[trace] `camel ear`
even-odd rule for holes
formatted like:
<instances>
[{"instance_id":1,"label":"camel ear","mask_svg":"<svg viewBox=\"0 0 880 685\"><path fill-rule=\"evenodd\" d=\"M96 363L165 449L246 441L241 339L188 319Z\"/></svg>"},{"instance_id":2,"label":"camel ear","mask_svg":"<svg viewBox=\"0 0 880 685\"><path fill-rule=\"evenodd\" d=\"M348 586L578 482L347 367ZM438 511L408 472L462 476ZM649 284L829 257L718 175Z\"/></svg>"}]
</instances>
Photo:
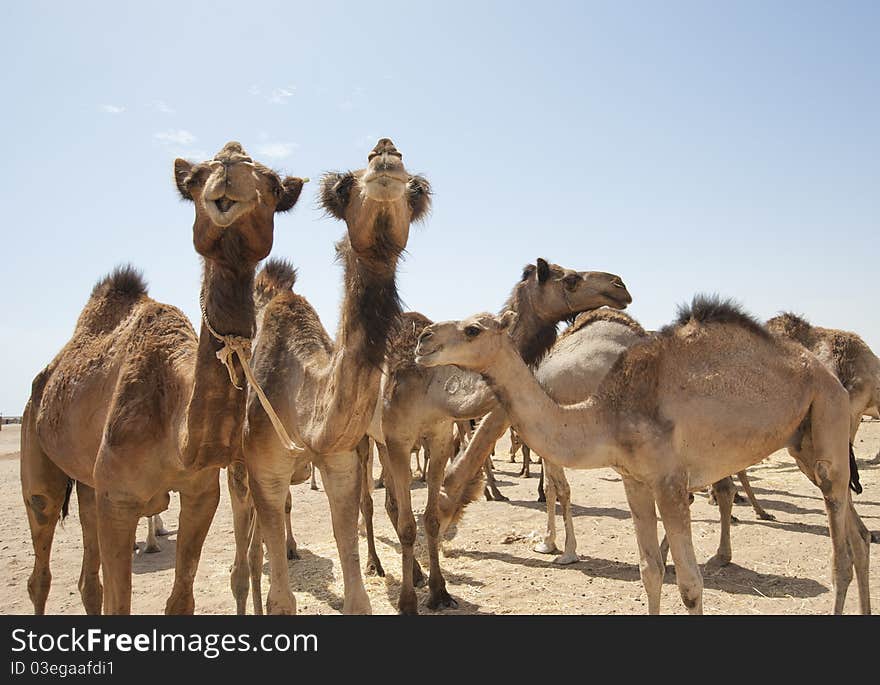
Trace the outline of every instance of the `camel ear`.
<instances>
[{"instance_id":1,"label":"camel ear","mask_svg":"<svg viewBox=\"0 0 880 685\"><path fill-rule=\"evenodd\" d=\"M507 309L497 320L500 330L506 330L513 326L517 319L517 314L515 311Z\"/></svg>"},{"instance_id":2,"label":"camel ear","mask_svg":"<svg viewBox=\"0 0 880 685\"><path fill-rule=\"evenodd\" d=\"M275 210L277 212L286 212L293 208L300 196L304 183L308 182L308 178L286 177L282 182L280 188L277 190L279 198Z\"/></svg>"},{"instance_id":3,"label":"camel ear","mask_svg":"<svg viewBox=\"0 0 880 685\"><path fill-rule=\"evenodd\" d=\"M176 186L182 198L193 202L193 198L188 188L187 182L194 166L193 163L181 158L177 158L174 162L174 178Z\"/></svg>"},{"instance_id":4,"label":"camel ear","mask_svg":"<svg viewBox=\"0 0 880 685\"><path fill-rule=\"evenodd\" d=\"M355 178L352 172L341 173L335 172L329 172L322 177L319 188L319 200L321 205L328 214L340 220L345 220L345 212L351 195L351 191L354 186Z\"/></svg>"},{"instance_id":5,"label":"camel ear","mask_svg":"<svg viewBox=\"0 0 880 685\"><path fill-rule=\"evenodd\" d=\"M426 216L430 209L432 192L430 184L424 177L416 175L417 176L410 176L407 186L407 191L408 199L411 210L411 221L416 222L423 220Z\"/></svg>"},{"instance_id":6,"label":"camel ear","mask_svg":"<svg viewBox=\"0 0 880 685\"><path fill-rule=\"evenodd\" d=\"M539 257L537 260L537 274L539 283L543 283L549 279L550 273L550 268L548 262L542 258Z\"/></svg>"}]
</instances>

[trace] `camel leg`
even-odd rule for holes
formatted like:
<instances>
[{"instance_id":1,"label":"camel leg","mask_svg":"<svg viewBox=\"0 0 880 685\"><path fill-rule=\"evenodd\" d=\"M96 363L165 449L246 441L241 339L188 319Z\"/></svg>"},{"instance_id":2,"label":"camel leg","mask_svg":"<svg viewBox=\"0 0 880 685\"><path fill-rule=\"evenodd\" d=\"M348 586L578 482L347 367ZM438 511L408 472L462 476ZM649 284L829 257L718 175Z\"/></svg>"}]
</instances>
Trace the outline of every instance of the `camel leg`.
<instances>
[{"instance_id":1,"label":"camel leg","mask_svg":"<svg viewBox=\"0 0 880 685\"><path fill-rule=\"evenodd\" d=\"M385 504L386 512L398 536L400 535L398 528L399 520L399 511L393 485L385 485L386 495ZM376 446L380 461L381 468L380 473L384 483L390 483L392 470L384 465L389 461L389 455L386 445L377 442ZM417 559L413 555L412 562L413 586L417 588L423 587L426 583L426 578ZM389 474L386 480L386 473Z\"/></svg>"},{"instance_id":2,"label":"camel leg","mask_svg":"<svg viewBox=\"0 0 880 685\"><path fill-rule=\"evenodd\" d=\"M399 614L418 614L416 593L414 587L415 568L418 566L414 554L414 545L417 531L415 518L412 509L410 486L411 480L409 459L411 442L389 439L386 443L386 450L379 449L379 453L385 463L386 507L389 516L396 529L401 546L402 562L401 588L398 604Z\"/></svg>"},{"instance_id":3,"label":"camel leg","mask_svg":"<svg viewBox=\"0 0 880 685\"><path fill-rule=\"evenodd\" d=\"M180 490L180 512L177 541L174 584L165 608L166 615L177 614L193 614L195 606L193 585L199 562L203 545L216 511L220 497L219 470L215 468L206 468L203 473L197 474L188 485Z\"/></svg>"},{"instance_id":4,"label":"camel leg","mask_svg":"<svg viewBox=\"0 0 880 685\"><path fill-rule=\"evenodd\" d=\"M686 485L686 477L675 480L669 479L665 480L662 486L655 489L655 497L663 523L675 567L677 582L682 600L690 614L702 614L702 599L703 585L701 573L695 557L691 535L690 507Z\"/></svg>"},{"instance_id":5,"label":"camel leg","mask_svg":"<svg viewBox=\"0 0 880 685\"><path fill-rule=\"evenodd\" d=\"M530 467L531 463L530 456L530 449L527 445L523 444L522 447L523 460L523 464L520 471L518 475L522 477L529 478L530 476Z\"/></svg>"},{"instance_id":6,"label":"camel leg","mask_svg":"<svg viewBox=\"0 0 880 685\"><path fill-rule=\"evenodd\" d=\"M97 528L104 585L103 614L130 614L131 602L132 547L135 540L137 526L140 516L139 511L141 507L138 503L115 498L112 493L104 489L96 489Z\"/></svg>"},{"instance_id":7,"label":"camel leg","mask_svg":"<svg viewBox=\"0 0 880 685\"><path fill-rule=\"evenodd\" d=\"M249 535L249 543L247 557L247 562L250 580L253 610L255 615L263 615L262 587L263 547L263 538L259 518L254 510L252 521L252 529Z\"/></svg>"},{"instance_id":8,"label":"camel leg","mask_svg":"<svg viewBox=\"0 0 880 685\"><path fill-rule=\"evenodd\" d=\"M337 546L344 584L343 614L371 614L371 605L365 589L361 572L358 547L358 522L362 473L359 459L356 451L335 455L321 461L319 466L325 491L329 501L333 531Z\"/></svg>"},{"instance_id":9,"label":"camel leg","mask_svg":"<svg viewBox=\"0 0 880 685\"><path fill-rule=\"evenodd\" d=\"M432 456L428 466L428 494L424 517L424 525L428 546L430 566L428 582L430 593L427 605L433 611L459 607L456 600L449 595L440 565L439 555L440 539L439 497L446 465L454 450L451 433L441 430L428 437Z\"/></svg>"},{"instance_id":10,"label":"camel leg","mask_svg":"<svg viewBox=\"0 0 880 685\"><path fill-rule=\"evenodd\" d=\"M69 481L69 477L47 457L38 444L29 403L25 411L22 429L22 447L20 461L22 492L30 528L35 558L33 570L27 584L29 594L36 615L45 614L45 607L51 583L50 558L55 529L62 510Z\"/></svg>"},{"instance_id":11,"label":"camel leg","mask_svg":"<svg viewBox=\"0 0 880 685\"><path fill-rule=\"evenodd\" d=\"M235 546L235 554L232 566L230 570L230 586L236 605L236 614L245 616L248 593L249 574L248 563L248 555L249 537L255 513L249 491L245 464L241 460L231 462L227 470L227 482L232 511Z\"/></svg>"},{"instance_id":12,"label":"camel leg","mask_svg":"<svg viewBox=\"0 0 880 685\"><path fill-rule=\"evenodd\" d=\"M491 456L486 459L484 465L484 469L486 477L486 489L485 496L488 501L509 501L509 498L508 498L499 492L494 475Z\"/></svg>"},{"instance_id":13,"label":"camel leg","mask_svg":"<svg viewBox=\"0 0 880 685\"><path fill-rule=\"evenodd\" d=\"M732 511L736 489L730 476L715 483L712 487L719 509L721 528L719 546L715 555L708 560L707 566L716 568L728 565L732 558L732 551L730 539Z\"/></svg>"},{"instance_id":14,"label":"camel leg","mask_svg":"<svg viewBox=\"0 0 880 685\"><path fill-rule=\"evenodd\" d=\"M148 527L148 531L145 549L144 550L145 553L156 553L161 552L161 548L158 543L156 521L156 516L147 516Z\"/></svg>"},{"instance_id":15,"label":"camel leg","mask_svg":"<svg viewBox=\"0 0 880 685\"><path fill-rule=\"evenodd\" d=\"M546 532L543 541L534 547L534 551L543 554L561 554L556 544L556 526L555 522L557 494L556 483L554 479L550 477L549 472L550 466L548 465L547 470L548 474L544 491L545 496L547 517Z\"/></svg>"},{"instance_id":16,"label":"camel leg","mask_svg":"<svg viewBox=\"0 0 880 685\"><path fill-rule=\"evenodd\" d=\"M81 571L78 586L85 611L89 615L101 615L103 600L103 588L99 575L101 560L98 540L96 506L94 489L80 482L76 482L77 497L83 540L83 555Z\"/></svg>"},{"instance_id":17,"label":"camel leg","mask_svg":"<svg viewBox=\"0 0 880 685\"><path fill-rule=\"evenodd\" d=\"M310 467L311 476L310 477L310 490L316 491L319 489L316 480L316 470L313 464Z\"/></svg>"},{"instance_id":18,"label":"camel leg","mask_svg":"<svg viewBox=\"0 0 880 685\"><path fill-rule=\"evenodd\" d=\"M565 530L565 549L562 555L554 559L553 564L564 565L575 563L579 560L576 550L577 544L573 523L571 508L570 486L562 468L554 465L552 469L548 469L548 479L552 476L555 480L556 493L560 503Z\"/></svg>"},{"instance_id":19,"label":"camel leg","mask_svg":"<svg viewBox=\"0 0 880 685\"><path fill-rule=\"evenodd\" d=\"M758 502L752 489L745 469L737 473L737 476L757 517L761 520L765 520L772 521L777 520L775 516L766 512Z\"/></svg>"},{"instance_id":20,"label":"camel leg","mask_svg":"<svg viewBox=\"0 0 880 685\"><path fill-rule=\"evenodd\" d=\"M537 491L537 502L546 502L546 496L544 484L544 462L542 459L541 464L541 469Z\"/></svg>"},{"instance_id":21,"label":"camel leg","mask_svg":"<svg viewBox=\"0 0 880 685\"><path fill-rule=\"evenodd\" d=\"M165 528L163 519L160 514L156 514L153 518L154 518L155 532L158 537L165 537L170 535L170 531Z\"/></svg>"},{"instance_id":22,"label":"camel leg","mask_svg":"<svg viewBox=\"0 0 880 685\"><path fill-rule=\"evenodd\" d=\"M361 494L360 509L365 525L368 550L368 560L365 570L365 575L376 575L384 578L385 573L376 550L374 534L374 505L372 495L372 484L373 454L370 448L370 438L366 435L359 444L357 448L361 481Z\"/></svg>"},{"instance_id":23,"label":"camel leg","mask_svg":"<svg viewBox=\"0 0 880 685\"><path fill-rule=\"evenodd\" d=\"M657 521L654 496L647 486L630 478L623 477L623 481L628 502L630 507L638 545L640 560L640 574L648 599L648 612L652 615L659 614L664 564L661 560L657 534Z\"/></svg>"},{"instance_id":24,"label":"camel leg","mask_svg":"<svg viewBox=\"0 0 880 685\"><path fill-rule=\"evenodd\" d=\"M285 522L286 540L285 540L287 560L298 560L300 557L297 551L297 544L292 531L292 497L289 486L285 502Z\"/></svg>"},{"instance_id":25,"label":"camel leg","mask_svg":"<svg viewBox=\"0 0 880 685\"><path fill-rule=\"evenodd\" d=\"M266 613L271 614L296 614L296 600L290 588L286 552L284 503L289 490L291 464L269 458L262 454L260 459L249 458L258 455L249 453L247 465L249 482L257 514L262 539L266 545L269 560L270 582L266 603Z\"/></svg>"},{"instance_id":26,"label":"camel leg","mask_svg":"<svg viewBox=\"0 0 880 685\"><path fill-rule=\"evenodd\" d=\"M871 535L850 501L847 530L850 548L854 563L860 600L860 610L863 615L871 615L869 580L869 566Z\"/></svg>"}]
</instances>

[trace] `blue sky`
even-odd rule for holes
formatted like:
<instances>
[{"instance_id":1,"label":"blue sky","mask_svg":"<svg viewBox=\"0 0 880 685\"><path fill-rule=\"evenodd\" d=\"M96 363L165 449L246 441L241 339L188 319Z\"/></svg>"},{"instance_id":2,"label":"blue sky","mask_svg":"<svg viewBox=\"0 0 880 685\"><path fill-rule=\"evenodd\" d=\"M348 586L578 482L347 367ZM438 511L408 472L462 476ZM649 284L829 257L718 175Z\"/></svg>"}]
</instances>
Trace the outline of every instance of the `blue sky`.
<instances>
[{"instance_id":1,"label":"blue sky","mask_svg":"<svg viewBox=\"0 0 880 685\"><path fill-rule=\"evenodd\" d=\"M325 170L361 167L376 138L390 136L403 152L408 166L430 178L436 191L433 214L412 236L398 283L407 306L441 320L499 308L524 264L540 256L572 268L608 270L622 275L635 299L630 311L651 329L671 320L676 305L702 290L736 297L761 318L789 308L805 314L816 324L855 330L880 352L880 317L877 313L880 191L880 4L868 2L585 2L497 3L469 2L271 3L252 2L3 3L2 84L5 163L1 167L3 320L0 326L0 412L20 414L34 376L65 343L94 282L117 263L130 261L145 271L152 295L196 317L200 264L191 244L192 207L178 200L170 177L174 156L203 159L231 140L240 140L252 155L282 172L316 178ZM301 271L297 289L314 304L333 333L342 286L332 247L344 226L320 215L312 182L293 212L277 219L274 254L291 258Z\"/></svg>"}]
</instances>

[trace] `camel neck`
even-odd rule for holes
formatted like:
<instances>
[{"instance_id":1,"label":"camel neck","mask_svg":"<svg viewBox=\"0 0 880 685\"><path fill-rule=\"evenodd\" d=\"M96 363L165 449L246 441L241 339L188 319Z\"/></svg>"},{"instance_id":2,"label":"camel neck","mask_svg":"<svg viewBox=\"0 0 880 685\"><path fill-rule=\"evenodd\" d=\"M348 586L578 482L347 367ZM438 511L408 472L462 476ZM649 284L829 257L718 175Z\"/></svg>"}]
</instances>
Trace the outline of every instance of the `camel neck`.
<instances>
[{"instance_id":1,"label":"camel neck","mask_svg":"<svg viewBox=\"0 0 880 685\"><path fill-rule=\"evenodd\" d=\"M228 464L240 443L247 396L246 388L238 389L232 384L225 366L218 361L217 354L223 344L209 330L203 317L200 329L192 392L186 414L186 430L182 455L185 467L222 466ZM205 313L212 328L220 334L250 338L254 335L255 315L253 296L253 284L255 267L235 269L215 262L206 262L203 270L202 297ZM243 381L243 372L237 358L233 361L241 385Z\"/></svg>"},{"instance_id":2,"label":"camel neck","mask_svg":"<svg viewBox=\"0 0 880 685\"><path fill-rule=\"evenodd\" d=\"M345 293L335 347L323 392L319 394L306 440L314 451L324 454L354 449L366 431L373 414L389 335L402 312L396 284L396 267L401 251L391 239L393 228L391 216L380 212L374 220L373 234L375 238L368 248L355 251L347 238L338 245L339 255L345 266Z\"/></svg>"},{"instance_id":3,"label":"camel neck","mask_svg":"<svg viewBox=\"0 0 880 685\"><path fill-rule=\"evenodd\" d=\"M536 452L563 467L583 469L598 468L610 465L610 432L602 410L591 400L574 405L560 406L546 393L512 345L504 344L494 362L482 374L492 388L513 425L526 443Z\"/></svg>"},{"instance_id":4,"label":"camel neck","mask_svg":"<svg viewBox=\"0 0 880 685\"><path fill-rule=\"evenodd\" d=\"M523 360L528 366L535 367L550 349L557 339L557 319L549 320L539 311L528 292L524 289L517 292L515 296L506 307L517 313L517 320L509 334L514 346Z\"/></svg>"}]
</instances>

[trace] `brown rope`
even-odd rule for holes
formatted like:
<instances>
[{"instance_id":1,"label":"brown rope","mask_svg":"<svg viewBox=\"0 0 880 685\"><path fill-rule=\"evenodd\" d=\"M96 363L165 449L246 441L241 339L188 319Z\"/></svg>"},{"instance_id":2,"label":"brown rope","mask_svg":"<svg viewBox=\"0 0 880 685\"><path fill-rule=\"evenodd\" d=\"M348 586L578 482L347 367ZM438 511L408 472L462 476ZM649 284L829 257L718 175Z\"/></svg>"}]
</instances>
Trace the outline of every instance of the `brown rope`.
<instances>
[{"instance_id":1,"label":"brown rope","mask_svg":"<svg viewBox=\"0 0 880 685\"><path fill-rule=\"evenodd\" d=\"M251 347L251 339L243 336L223 335L217 332L210 323L207 313L204 290L200 293L200 305L204 323L212 335L224 345L216 353L217 358L226 368L232 385L239 390L243 389L238 383L237 375L234 368L233 355L237 355L244 371L247 381L256 393L264 410L268 416L282 445L292 452L300 454L307 452L305 448L297 444L291 439L277 414L256 379L249 363L252 352Z\"/></svg>"}]
</instances>

